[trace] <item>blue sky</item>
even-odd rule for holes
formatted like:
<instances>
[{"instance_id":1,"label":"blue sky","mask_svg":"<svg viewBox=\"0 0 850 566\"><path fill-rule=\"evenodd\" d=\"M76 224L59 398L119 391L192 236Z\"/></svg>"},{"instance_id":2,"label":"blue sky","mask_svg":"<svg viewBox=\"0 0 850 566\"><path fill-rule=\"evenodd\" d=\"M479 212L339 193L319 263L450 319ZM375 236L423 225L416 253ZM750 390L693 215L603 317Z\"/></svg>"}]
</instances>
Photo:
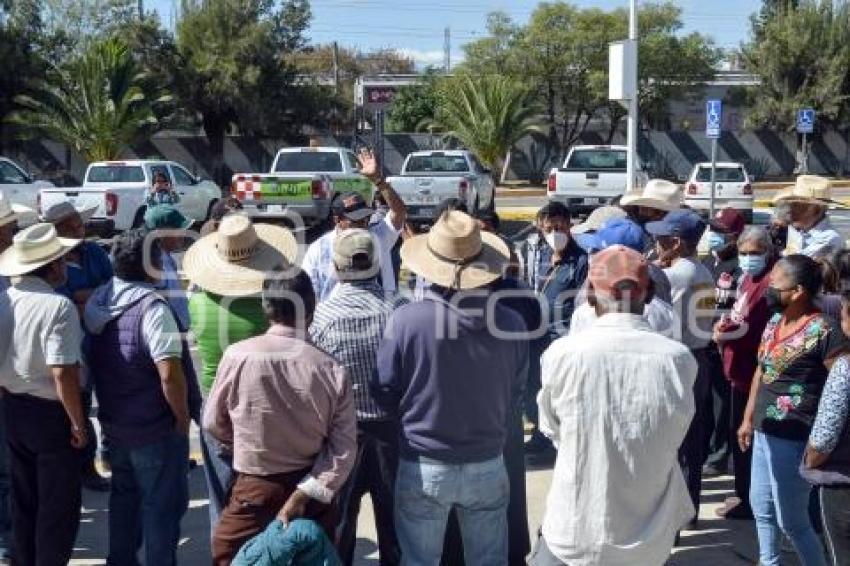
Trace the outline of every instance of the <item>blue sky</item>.
<instances>
[{"instance_id":1,"label":"blue sky","mask_svg":"<svg viewBox=\"0 0 850 566\"><path fill-rule=\"evenodd\" d=\"M493 10L503 10L520 22L525 21L539 2L532 0L312 0L313 20L309 35L313 42L324 43L336 40L342 45L368 50L381 47L390 47L402 50L414 58L420 65L441 64L443 56L444 30L448 25L452 30L452 58L454 63L462 57L462 45L485 34L486 15ZM761 0L676 0L677 4L682 7L685 31L698 31L712 36L720 47L734 47L747 37L749 26L749 15L760 7ZM146 0L146 8L156 8L168 26L175 6L179 4L179 0ZM628 5L627 0L573 0L574 4L585 7L599 7L609 9Z\"/></svg>"}]
</instances>

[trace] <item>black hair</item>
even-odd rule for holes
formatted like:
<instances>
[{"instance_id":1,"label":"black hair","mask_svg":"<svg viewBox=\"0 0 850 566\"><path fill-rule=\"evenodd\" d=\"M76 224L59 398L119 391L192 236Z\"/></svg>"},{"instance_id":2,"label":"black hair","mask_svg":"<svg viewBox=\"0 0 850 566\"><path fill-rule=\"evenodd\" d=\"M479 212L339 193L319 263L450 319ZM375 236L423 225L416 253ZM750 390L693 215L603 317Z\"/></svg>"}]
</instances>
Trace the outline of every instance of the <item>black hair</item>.
<instances>
[{"instance_id":1,"label":"black hair","mask_svg":"<svg viewBox=\"0 0 850 566\"><path fill-rule=\"evenodd\" d=\"M241 203L237 200L226 199L217 201L210 211L210 219L216 221L221 221L226 215L234 210L241 210L243 207Z\"/></svg>"},{"instance_id":2,"label":"black hair","mask_svg":"<svg viewBox=\"0 0 850 566\"><path fill-rule=\"evenodd\" d=\"M148 231L143 229L134 229L122 233L114 240L111 251L114 275L127 282L147 282L150 273L147 269L145 259L145 250ZM148 253L152 268L158 270L161 266L161 248L157 245L150 245Z\"/></svg>"},{"instance_id":3,"label":"black hair","mask_svg":"<svg viewBox=\"0 0 850 566\"><path fill-rule=\"evenodd\" d=\"M571 218L571 212L568 206L561 202L557 201L551 201L540 209L537 214L537 220L541 221L554 218L562 218L569 221Z\"/></svg>"},{"instance_id":4,"label":"black hair","mask_svg":"<svg viewBox=\"0 0 850 566\"><path fill-rule=\"evenodd\" d=\"M164 181L168 182L169 180L167 175L166 175L164 171L156 171L153 176L154 182L157 182L161 177Z\"/></svg>"},{"instance_id":5,"label":"black hair","mask_svg":"<svg viewBox=\"0 0 850 566\"><path fill-rule=\"evenodd\" d=\"M813 298L820 292L823 284L823 276L820 264L810 257L798 254L787 256L780 260L777 264L787 275L792 281L794 285L800 286Z\"/></svg>"},{"instance_id":6,"label":"black hair","mask_svg":"<svg viewBox=\"0 0 850 566\"><path fill-rule=\"evenodd\" d=\"M39 278L45 280L47 280L54 265L56 263L61 260L63 256L53 260L35 270L28 274L30 276Z\"/></svg>"},{"instance_id":7,"label":"black hair","mask_svg":"<svg viewBox=\"0 0 850 566\"><path fill-rule=\"evenodd\" d=\"M271 271L276 274L266 278L263 285L262 304L264 312L269 321L291 327L305 326L312 317L316 307L316 296L309 276L301 269L279 267Z\"/></svg>"},{"instance_id":8,"label":"black hair","mask_svg":"<svg viewBox=\"0 0 850 566\"><path fill-rule=\"evenodd\" d=\"M498 215L495 211L489 210L480 210L475 213L475 218L481 221L490 223L494 229L494 230L498 231L500 228L500 219Z\"/></svg>"},{"instance_id":9,"label":"black hair","mask_svg":"<svg viewBox=\"0 0 850 566\"><path fill-rule=\"evenodd\" d=\"M446 212L453 211L460 211L468 214L468 208L466 203L461 199L454 197L450 197L441 201L435 210L433 218L434 222L438 221Z\"/></svg>"}]
</instances>

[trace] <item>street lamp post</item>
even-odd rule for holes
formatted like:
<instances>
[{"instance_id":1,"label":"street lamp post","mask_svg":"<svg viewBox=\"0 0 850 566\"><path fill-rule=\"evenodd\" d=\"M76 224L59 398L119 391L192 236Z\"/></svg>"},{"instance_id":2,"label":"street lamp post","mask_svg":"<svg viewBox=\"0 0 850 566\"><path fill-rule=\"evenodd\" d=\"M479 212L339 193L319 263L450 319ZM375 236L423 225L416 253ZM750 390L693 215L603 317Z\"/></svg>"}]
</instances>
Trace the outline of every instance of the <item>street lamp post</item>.
<instances>
[{"instance_id":1,"label":"street lamp post","mask_svg":"<svg viewBox=\"0 0 850 566\"><path fill-rule=\"evenodd\" d=\"M626 189L629 193L634 190L637 143L638 97L638 91L637 84L635 84L635 91L628 101L627 132L627 181ZM630 0L629 19L629 40L634 41L635 51L635 65L638 66L637 45L637 0ZM634 76L637 77L637 69L634 69Z\"/></svg>"}]
</instances>

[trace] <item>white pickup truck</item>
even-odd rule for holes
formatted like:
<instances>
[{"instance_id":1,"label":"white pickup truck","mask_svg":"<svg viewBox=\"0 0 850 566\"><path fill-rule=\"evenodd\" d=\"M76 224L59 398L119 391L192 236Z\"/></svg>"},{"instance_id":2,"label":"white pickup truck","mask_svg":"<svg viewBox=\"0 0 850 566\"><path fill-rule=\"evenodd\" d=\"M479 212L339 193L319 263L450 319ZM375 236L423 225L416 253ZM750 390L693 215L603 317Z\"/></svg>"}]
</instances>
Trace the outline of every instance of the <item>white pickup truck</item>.
<instances>
[{"instance_id":1,"label":"white pickup truck","mask_svg":"<svg viewBox=\"0 0 850 566\"><path fill-rule=\"evenodd\" d=\"M88 166L83 186L43 189L40 193L39 211L45 210L51 205L61 201L69 201L78 208L97 207L90 222L92 231L103 234L110 234L115 231L122 231L142 225L146 207L146 199L153 184L154 175L161 172L168 178L179 199L175 207L188 217L199 222L207 219L213 206L221 197L221 191L216 184L193 175L184 166L172 161L129 160L119 161L94 162Z\"/></svg>"},{"instance_id":2,"label":"white pickup truck","mask_svg":"<svg viewBox=\"0 0 850 566\"><path fill-rule=\"evenodd\" d=\"M387 180L402 199L407 207L409 220L416 222L431 222L436 209L441 202L448 198L458 198L465 202L470 213L492 208L494 204L495 188L490 172L480 163L472 152L458 150L446 151L420 151L411 153L405 161L399 176L390 177Z\"/></svg>"},{"instance_id":3,"label":"white pickup truck","mask_svg":"<svg viewBox=\"0 0 850 566\"><path fill-rule=\"evenodd\" d=\"M53 187L52 183L48 181L36 180L20 166L10 159L0 156L0 190L8 201L14 204L25 206L33 210L33 214L25 214L19 221L19 225L27 225L38 221L35 212L38 201L38 194L41 189Z\"/></svg>"},{"instance_id":4,"label":"white pickup truck","mask_svg":"<svg viewBox=\"0 0 850 566\"><path fill-rule=\"evenodd\" d=\"M374 189L372 183L359 173L359 160L353 151L344 148L330 147L294 147L279 150L272 165L270 173L237 173L232 176L231 194L241 202L247 215L256 219L287 220L292 223L310 226L324 222L329 218L331 201L335 195L346 192L356 192L361 194L367 202L371 202Z\"/></svg>"},{"instance_id":5,"label":"white pickup truck","mask_svg":"<svg viewBox=\"0 0 850 566\"><path fill-rule=\"evenodd\" d=\"M569 205L573 212L579 214L589 213L594 209L610 203L624 194L627 184L626 166L627 158L627 146L603 145L601 146L575 146L571 148L562 167L552 169L548 178L547 195L550 200L557 200ZM635 171L635 187L643 187L650 178L636 157Z\"/></svg>"}]
</instances>

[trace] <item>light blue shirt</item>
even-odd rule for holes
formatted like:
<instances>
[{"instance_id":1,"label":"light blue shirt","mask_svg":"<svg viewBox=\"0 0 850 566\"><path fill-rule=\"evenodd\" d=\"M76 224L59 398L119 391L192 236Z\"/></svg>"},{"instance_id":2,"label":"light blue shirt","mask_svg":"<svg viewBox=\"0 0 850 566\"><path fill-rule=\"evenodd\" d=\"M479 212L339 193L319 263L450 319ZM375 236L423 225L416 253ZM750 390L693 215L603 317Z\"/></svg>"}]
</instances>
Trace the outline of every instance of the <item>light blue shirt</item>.
<instances>
[{"instance_id":1,"label":"light blue shirt","mask_svg":"<svg viewBox=\"0 0 850 566\"><path fill-rule=\"evenodd\" d=\"M788 230L788 244L784 255L796 253L808 256L816 259L843 250L845 246L844 239L831 225L828 218L823 218L818 224L806 231L799 231L791 226Z\"/></svg>"},{"instance_id":2,"label":"light blue shirt","mask_svg":"<svg viewBox=\"0 0 850 566\"><path fill-rule=\"evenodd\" d=\"M172 307L177 317L181 330L186 331L190 326L190 317L188 303L188 299L179 276L177 263L170 253L163 251L162 256L162 281L159 289L165 292L162 294Z\"/></svg>"}]
</instances>

